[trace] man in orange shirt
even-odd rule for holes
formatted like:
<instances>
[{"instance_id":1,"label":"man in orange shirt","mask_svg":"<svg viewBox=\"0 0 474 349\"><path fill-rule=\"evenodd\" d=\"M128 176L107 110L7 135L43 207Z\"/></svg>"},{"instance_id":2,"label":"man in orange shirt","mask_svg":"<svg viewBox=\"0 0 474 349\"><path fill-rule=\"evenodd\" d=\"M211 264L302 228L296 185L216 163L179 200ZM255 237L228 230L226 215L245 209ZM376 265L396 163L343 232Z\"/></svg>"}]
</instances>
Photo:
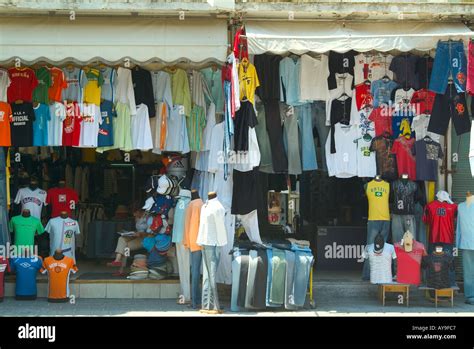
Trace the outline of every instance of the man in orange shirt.
<instances>
[{"instance_id":1,"label":"man in orange shirt","mask_svg":"<svg viewBox=\"0 0 474 349\"><path fill-rule=\"evenodd\" d=\"M73 259L64 255L60 249L55 251L54 255L44 259L43 266L40 272L44 274L48 273L49 281L48 302L68 302L70 294L69 287L69 277L71 272L75 274L78 270Z\"/></svg>"},{"instance_id":2,"label":"man in orange shirt","mask_svg":"<svg viewBox=\"0 0 474 349\"><path fill-rule=\"evenodd\" d=\"M10 124L12 120L12 111L9 103L4 102L0 102L0 146L11 146L11 137Z\"/></svg>"}]
</instances>

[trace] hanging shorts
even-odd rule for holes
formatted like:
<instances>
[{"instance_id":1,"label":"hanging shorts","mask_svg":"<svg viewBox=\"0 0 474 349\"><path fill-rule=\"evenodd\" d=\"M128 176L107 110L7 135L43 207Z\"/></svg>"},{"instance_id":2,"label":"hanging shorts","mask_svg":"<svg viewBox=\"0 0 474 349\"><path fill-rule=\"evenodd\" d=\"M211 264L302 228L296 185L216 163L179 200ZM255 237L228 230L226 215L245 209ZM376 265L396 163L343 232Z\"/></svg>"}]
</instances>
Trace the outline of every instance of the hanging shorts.
<instances>
[{"instance_id":1,"label":"hanging shorts","mask_svg":"<svg viewBox=\"0 0 474 349\"><path fill-rule=\"evenodd\" d=\"M464 93L458 93L454 84L450 84L447 88L445 94L437 94L434 103L432 113L428 127L428 131L441 135L445 135L449 124L450 119L452 119L456 134L459 135L470 132L471 124Z\"/></svg>"}]
</instances>

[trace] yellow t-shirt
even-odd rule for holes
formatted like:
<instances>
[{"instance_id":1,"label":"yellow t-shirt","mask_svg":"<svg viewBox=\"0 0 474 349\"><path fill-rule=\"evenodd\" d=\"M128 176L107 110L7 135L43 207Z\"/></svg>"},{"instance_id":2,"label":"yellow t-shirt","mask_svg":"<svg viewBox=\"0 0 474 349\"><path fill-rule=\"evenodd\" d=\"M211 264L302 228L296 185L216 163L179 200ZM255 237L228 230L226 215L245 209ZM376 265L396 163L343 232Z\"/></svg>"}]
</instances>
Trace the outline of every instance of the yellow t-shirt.
<instances>
[{"instance_id":1,"label":"yellow t-shirt","mask_svg":"<svg viewBox=\"0 0 474 349\"><path fill-rule=\"evenodd\" d=\"M99 69L91 68L84 68L86 83L84 90L84 103L96 104L96 105L100 106L101 98L101 87L104 82L102 74Z\"/></svg>"},{"instance_id":2,"label":"yellow t-shirt","mask_svg":"<svg viewBox=\"0 0 474 349\"><path fill-rule=\"evenodd\" d=\"M255 92L256 88L260 86L260 85L256 70L254 65L249 62L243 62L239 64L238 75L239 75L240 95L240 100L242 101L246 99L254 105L255 97Z\"/></svg>"},{"instance_id":3,"label":"yellow t-shirt","mask_svg":"<svg viewBox=\"0 0 474 349\"><path fill-rule=\"evenodd\" d=\"M368 200L369 210L368 220L371 221L375 220L388 221L390 220L389 204L389 200L390 184L384 181L379 181L373 180L367 184L366 193Z\"/></svg>"}]
</instances>

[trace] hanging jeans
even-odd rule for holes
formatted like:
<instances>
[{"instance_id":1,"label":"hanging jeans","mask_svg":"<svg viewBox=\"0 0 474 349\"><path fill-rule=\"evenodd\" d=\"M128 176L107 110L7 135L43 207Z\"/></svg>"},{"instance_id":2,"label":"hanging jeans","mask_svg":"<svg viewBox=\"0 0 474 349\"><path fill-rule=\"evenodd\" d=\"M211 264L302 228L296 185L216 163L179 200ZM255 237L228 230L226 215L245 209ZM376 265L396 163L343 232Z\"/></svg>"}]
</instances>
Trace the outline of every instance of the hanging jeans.
<instances>
[{"instance_id":1,"label":"hanging jeans","mask_svg":"<svg viewBox=\"0 0 474 349\"><path fill-rule=\"evenodd\" d=\"M219 261L216 277L216 282L229 285L232 284L232 256L229 254L234 244L235 227L235 216L231 214L231 209L226 207L225 222L226 229L227 233L227 244L219 248L221 257Z\"/></svg>"},{"instance_id":2,"label":"hanging jeans","mask_svg":"<svg viewBox=\"0 0 474 349\"><path fill-rule=\"evenodd\" d=\"M231 302L231 311L236 312L240 310L238 303L239 288L240 278L241 254L241 251L234 251L233 253L232 270L232 279Z\"/></svg>"},{"instance_id":3,"label":"hanging jeans","mask_svg":"<svg viewBox=\"0 0 474 349\"><path fill-rule=\"evenodd\" d=\"M202 309L209 310L220 310L220 308L217 289L216 278L215 279L216 274L217 266L219 262L220 254L220 248L216 246L203 246L203 270L202 293Z\"/></svg>"},{"instance_id":4,"label":"hanging jeans","mask_svg":"<svg viewBox=\"0 0 474 349\"><path fill-rule=\"evenodd\" d=\"M297 117L300 131L300 137L302 165L302 171L308 171L314 170L318 169L317 162L315 144L313 134L313 128L311 106L311 102L303 105L294 107L295 113Z\"/></svg>"},{"instance_id":5,"label":"hanging jeans","mask_svg":"<svg viewBox=\"0 0 474 349\"><path fill-rule=\"evenodd\" d=\"M192 308L196 309L200 306L201 298L202 300L200 280L202 260L202 250L191 252L191 292Z\"/></svg>"},{"instance_id":6,"label":"hanging jeans","mask_svg":"<svg viewBox=\"0 0 474 349\"><path fill-rule=\"evenodd\" d=\"M439 41L437 45L436 53L429 86L429 90L441 94L445 93L449 77L451 76L455 85L457 92L465 92L466 88L467 72L467 60L463 42L459 41Z\"/></svg>"},{"instance_id":7,"label":"hanging jeans","mask_svg":"<svg viewBox=\"0 0 474 349\"><path fill-rule=\"evenodd\" d=\"M191 300L190 279L190 253L189 249L185 248L182 243L176 243L176 251L178 264L180 283L181 293L181 297L183 297L185 302L189 302Z\"/></svg>"},{"instance_id":8,"label":"hanging jeans","mask_svg":"<svg viewBox=\"0 0 474 349\"><path fill-rule=\"evenodd\" d=\"M469 250L463 249L462 252L463 271L464 281L464 295L466 300L474 304L474 250Z\"/></svg>"},{"instance_id":9,"label":"hanging jeans","mask_svg":"<svg viewBox=\"0 0 474 349\"><path fill-rule=\"evenodd\" d=\"M367 224L367 241L366 245L370 245L370 244L374 243L376 236L380 233L384 238L385 243L388 239L390 230L390 221L373 220L369 220ZM370 280L370 264L367 258L364 262L362 274L362 279L367 281Z\"/></svg>"},{"instance_id":10,"label":"hanging jeans","mask_svg":"<svg viewBox=\"0 0 474 349\"><path fill-rule=\"evenodd\" d=\"M392 214L392 225L391 223L392 231L392 243L400 242L403 236L406 231L410 231L415 239L415 240L419 241L416 232L416 223L414 215L402 215Z\"/></svg>"},{"instance_id":11,"label":"hanging jeans","mask_svg":"<svg viewBox=\"0 0 474 349\"><path fill-rule=\"evenodd\" d=\"M321 160L321 165L320 169L327 172L327 166L325 148L325 143L326 145L328 135L331 127L326 125L326 109L325 102L321 101L316 101L318 102L313 102L312 107L312 115L313 125L316 127L320 144Z\"/></svg>"},{"instance_id":12,"label":"hanging jeans","mask_svg":"<svg viewBox=\"0 0 474 349\"><path fill-rule=\"evenodd\" d=\"M426 246L427 246L426 226L424 222L422 221L423 211L423 207L421 204L417 203L415 205L415 218L417 237L416 235L416 240L422 243Z\"/></svg>"}]
</instances>

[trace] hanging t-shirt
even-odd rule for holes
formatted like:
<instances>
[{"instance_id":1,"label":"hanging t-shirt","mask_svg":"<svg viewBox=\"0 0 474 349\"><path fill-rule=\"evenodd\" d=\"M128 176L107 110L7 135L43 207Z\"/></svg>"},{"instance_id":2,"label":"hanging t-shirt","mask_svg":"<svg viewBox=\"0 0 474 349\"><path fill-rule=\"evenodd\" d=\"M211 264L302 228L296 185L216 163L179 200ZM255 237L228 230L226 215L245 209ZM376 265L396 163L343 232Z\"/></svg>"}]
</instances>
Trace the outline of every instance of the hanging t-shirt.
<instances>
[{"instance_id":1,"label":"hanging t-shirt","mask_svg":"<svg viewBox=\"0 0 474 349\"><path fill-rule=\"evenodd\" d=\"M42 266L41 273L46 274L47 272L49 278L48 287L48 298L54 300L59 300L66 299L70 296L69 279L70 273L76 273L78 269L73 259L65 255L61 260L57 260L51 256L44 259Z\"/></svg>"},{"instance_id":2,"label":"hanging t-shirt","mask_svg":"<svg viewBox=\"0 0 474 349\"><path fill-rule=\"evenodd\" d=\"M338 99L334 99L331 104L330 127L331 125L331 153L335 153L337 147L336 143L334 139L334 132L335 130L334 125L338 123L342 123L342 124L346 125L350 124L351 113L352 99L351 97L340 100Z\"/></svg>"},{"instance_id":3,"label":"hanging t-shirt","mask_svg":"<svg viewBox=\"0 0 474 349\"><path fill-rule=\"evenodd\" d=\"M49 104L49 95L48 91L52 84L52 80L50 70L46 67L42 67L35 70L35 74L38 80L38 85L33 91L33 95L32 97L34 102L45 104Z\"/></svg>"},{"instance_id":4,"label":"hanging t-shirt","mask_svg":"<svg viewBox=\"0 0 474 349\"><path fill-rule=\"evenodd\" d=\"M81 124L82 120L81 113L78 102L74 102L66 105L66 117L63 122L62 145L65 146L79 146L80 142L81 128Z\"/></svg>"},{"instance_id":5,"label":"hanging t-shirt","mask_svg":"<svg viewBox=\"0 0 474 349\"><path fill-rule=\"evenodd\" d=\"M50 102L63 102L62 97L62 93L64 89L68 87L68 84L65 77L63 70L56 67L50 68L51 80L51 85L48 92Z\"/></svg>"},{"instance_id":6,"label":"hanging t-shirt","mask_svg":"<svg viewBox=\"0 0 474 349\"><path fill-rule=\"evenodd\" d=\"M373 109L369 116L369 120L374 123L375 129L375 136L381 136L386 133L390 135L393 133L392 128L392 110L389 108L381 106Z\"/></svg>"},{"instance_id":7,"label":"hanging t-shirt","mask_svg":"<svg viewBox=\"0 0 474 349\"><path fill-rule=\"evenodd\" d=\"M363 83L355 86L355 94L354 92L357 109L358 110L360 110L366 107L372 107L373 105L373 97L371 93L371 84L367 84Z\"/></svg>"},{"instance_id":8,"label":"hanging t-shirt","mask_svg":"<svg viewBox=\"0 0 474 349\"><path fill-rule=\"evenodd\" d=\"M369 205L368 212L369 210L368 219L370 221L376 220L389 221L390 219L389 201L390 189L390 185L387 181L382 181L372 180L367 184L366 193L368 200Z\"/></svg>"},{"instance_id":9,"label":"hanging t-shirt","mask_svg":"<svg viewBox=\"0 0 474 349\"><path fill-rule=\"evenodd\" d=\"M415 115L426 114L431 115L436 94L433 92L426 89L422 89L414 92L411 99L411 103L415 112Z\"/></svg>"},{"instance_id":10,"label":"hanging t-shirt","mask_svg":"<svg viewBox=\"0 0 474 349\"><path fill-rule=\"evenodd\" d=\"M300 66L301 62L299 58L295 59L290 57L286 57L280 61L280 71L279 69L280 77L280 101L284 102L288 105L293 105L293 106L301 104L300 91L300 73L301 69Z\"/></svg>"},{"instance_id":11,"label":"hanging t-shirt","mask_svg":"<svg viewBox=\"0 0 474 349\"><path fill-rule=\"evenodd\" d=\"M28 187L25 188L20 188L17 193L16 197L14 201L15 204L21 204L22 210L26 209L30 210L31 215L37 218L41 219L41 212L42 208L46 201L47 192L39 188L32 190Z\"/></svg>"},{"instance_id":12,"label":"hanging t-shirt","mask_svg":"<svg viewBox=\"0 0 474 349\"><path fill-rule=\"evenodd\" d=\"M355 62L354 57L358 54L353 50L343 53L333 52L335 51L330 51L328 60L330 75L328 79L328 89L334 89L336 85L335 78L335 73L348 73L354 76L354 68Z\"/></svg>"},{"instance_id":13,"label":"hanging t-shirt","mask_svg":"<svg viewBox=\"0 0 474 349\"><path fill-rule=\"evenodd\" d=\"M170 74L171 79L172 97L174 106L179 105L184 107L184 114L189 117L191 110L191 98L190 87L188 77L186 71L182 69L177 69ZM234 70L237 71L237 69Z\"/></svg>"},{"instance_id":14,"label":"hanging t-shirt","mask_svg":"<svg viewBox=\"0 0 474 349\"><path fill-rule=\"evenodd\" d=\"M9 264L8 259L1 257L0 258L0 299L3 299L4 297L4 276L5 272L10 272L10 268Z\"/></svg>"},{"instance_id":15,"label":"hanging t-shirt","mask_svg":"<svg viewBox=\"0 0 474 349\"><path fill-rule=\"evenodd\" d=\"M101 99L105 101L109 101L113 102L114 100L115 87L117 76L116 70L114 68L105 66L99 68L103 78L103 83L101 87Z\"/></svg>"},{"instance_id":16,"label":"hanging t-shirt","mask_svg":"<svg viewBox=\"0 0 474 349\"><path fill-rule=\"evenodd\" d=\"M418 57L418 59L416 63L416 74L418 75L419 83L419 88L423 89L427 89L429 85L429 81L431 76L434 60L432 57L425 55L421 57Z\"/></svg>"},{"instance_id":17,"label":"hanging t-shirt","mask_svg":"<svg viewBox=\"0 0 474 349\"><path fill-rule=\"evenodd\" d=\"M377 173L375 152L373 152L369 149L372 143L372 135L367 135L358 138L356 143L357 147L357 177L367 177L371 178L375 177Z\"/></svg>"},{"instance_id":18,"label":"hanging t-shirt","mask_svg":"<svg viewBox=\"0 0 474 349\"><path fill-rule=\"evenodd\" d=\"M442 148L440 144L429 137L424 138L416 141L413 152L416 157L417 180L424 181L437 181L438 177L438 160L443 158L444 154Z\"/></svg>"},{"instance_id":19,"label":"hanging t-shirt","mask_svg":"<svg viewBox=\"0 0 474 349\"><path fill-rule=\"evenodd\" d=\"M391 100L392 93L395 88L397 88L398 84L391 80L380 79L372 82L371 87L371 93L374 99L374 107L377 107L383 104L389 104Z\"/></svg>"},{"instance_id":20,"label":"hanging t-shirt","mask_svg":"<svg viewBox=\"0 0 474 349\"><path fill-rule=\"evenodd\" d=\"M397 139L400 136L411 137L411 132L412 128L411 125L414 115L410 110L405 110L394 110L392 117L392 135L393 139Z\"/></svg>"},{"instance_id":21,"label":"hanging t-shirt","mask_svg":"<svg viewBox=\"0 0 474 349\"><path fill-rule=\"evenodd\" d=\"M373 284L382 284L393 283L392 274L392 260L397 258L395 251L394 246L388 243L385 243L383 249L380 253L376 253L374 249L376 245L372 244L367 246L363 253L363 257L366 259L369 259L370 269L370 282Z\"/></svg>"},{"instance_id":22,"label":"hanging t-shirt","mask_svg":"<svg viewBox=\"0 0 474 349\"><path fill-rule=\"evenodd\" d=\"M399 179L394 181L391 186L392 190L391 197L392 204L391 213L399 215L415 215L415 201L418 188L415 182L403 179Z\"/></svg>"},{"instance_id":23,"label":"hanging t-shirt","mask_svg":"<svg viewBox=\"0 0 474 349\"><path fill-rule=\"evenodd\" d=\"M416 180L416 162L415 157L413 154L413 149L415 141L413 138L407 139L404 137L399 137L394 141L392 149L392 153L396 155L398 172L400 174L408 174L409 180Z\"/></svg>"},{"instance_id":24,"label":"hanging t-shirt","mask_svg":"<svg viewBox=\"0 0 474 349\"><path fill-rule=\"evenodd\" d=\"M132 125L131 125L133 149L144 150L149 150L153 148L153 143L151 131L148 111L148 107L144 104L138 104L136 114L132 118Z\"/></svg>"},{"instance_id":25,"label":"hanging t-shirt","mask_svg":"<svg viewBox=\"0 0 474 349\"><path fill-rule=\"evenodd\" d=\"M406 252L403 246L398 242L394 244L397 258L397 281L398 283L414 285L419 286L421 282L421 264L423 256L427 255L425 248L423 244L417 241L413 240L412 251Z\"/></svg>"},{"instance_id":26,"label":"hanging t-shirt","mask_svg":"<svg viewBox=\"0 0 474 349\"><path fill-rule=\"evenodd\" d=\"M62 99L64 100L76 102L82 102L83 94L83 89L87 82L88 81L86 75L81 68L75 67L67 68L66 66L63 70L67 86L62 93Z\"/></svg>"},{"instance_id":27,"label":"hanging t-shirt","mask_svg":"<svg viewBox=\"0 0 474 349\"><path fill-rule=\"evenodd\" d=\"M11 258L10 263L11 271L16 273L16 283L15 292L16 296L25 296L23 297L36 296L37 294L37 285L36 281L38 272L41 268L43 262L40 256L35 257L21 258Z\"/></svg>"},{"instance_id":28,"label":"hanging t-shirt","mask_svg":"<svg viewBox=\"0 0 474 349\"><path fill-rule=\"evenodd\" d=\"M154 97L154 101L157 106L160 103L164 102L168 108L173 107L173 102L171 88L171 79L170 74L164 71L152 71L151 74L153 89ZM219 77L220 80L220 74Z\"/></svg>"},{"instance_id":29,"label":"hanging t-shirt","mask_svg":"<svg viewBox=\"0 0 474 349\"><path fill-rule=\"evenodd\" d=\"M255 103L255 91L260 85L256 70L254 65L247 61L244 61L239 64L238 69L239 80L240 92L240 101L248 100L253 106Z\"/></svg>"},{"instance_id":30,"label":"hanging t-shirt","mask_svg":"<svg viewBox=\"0 0 474 349\"><path fill-rule=\"evenodd\" d=\"M0 102L6 102L8 101L7 97L7 93L8 87L9 87L11 82L9 76L8 71L0 68Z\"/></svg>"},{"instance_id":31,"label":"hanging t-shirt","mask_svg":"<svg viewBox=\"0 0 474 349\"><path fill-rule=\"evenodd\" d=\"M421 114L413 118L411 126L412 130L415 134L415 138L417 141L422 139L426 136L428 136L433 140L436 142L440 142L440 135L433 133L428 131L428 128L430 120L430 115L425 114Z\"/></svg>"},{"instance_id":32,"label":"hanging t-shirt","mask_svg":"<svg viewBox=\"0 0 474 349\"><path fill-rule=\"evenodd\" d=\"M59 216L61 212L66 211L70 215L75 209L79 200L77 192L71 188L63 188L55 187L57 188L52 188L47 191L47 196L46 203L52 207L51 217L53 218Z\"/></svg>"},{"instance_id":33,"label":"hanging t-shirt","mask_svg":"<svg viewBox=\"0 0 474 349\"><path fill-rule=\"evenodd\" d=\"M135 102L138 108L138 104L143 104L147 105L149 117L151 118L155 117L156 113L155 107L152 78L150 71L141 68L137 66L132 71L132 78L134 90Z\"/></svg>"},{"instance_id":34,"label":"hanging t-shirt","mask_svg":"<svg viewBox=\"0 0 474 349\"><path fill-rule=\"evenodd\" d=\"M57 217L50 219L45 229L46 232L49 233L50 241L50 255L52 256L57 249L61 249L64 255L69 257L75 260L75 236L80 234L79 224L76 220L69 218Z\"/></svg>"},{"instance_id":35,"label":"hanging t-shirt","mask_svg":"<svg viewBox=\"0 0 474 349\"><path fill-rule=\"evenodd\" d=\"M35 115L35 120L33 126L34 133L33 138L33 146L46 146L50 145L48 138L48 125L51 119L50 114L50 109L49 105L40 103L35 107L33 107Z\"/></svg>"},{"instance_id":36,"label":"hanging t-shirt","mask_svg":"<svg viewBox=\"0 0 474 349\"><path fill-rule=\"evenodd\" d=\"M103 77L100 70L93 68L89 68L85 67L84 70L85 76L87 81L84 88L84 95L83 99L84 103L96 104L96 106L100 106L101 98L101 87L104 82Z\"/></svg>"},{"instance_id":37,"label":"hanging t-shirt","mask_svg":"<svg viewBox=\"0 0 474 349\"><path fill-rule=\"evenodd\" d=\"M303 101L319 101L317 100L326 101L329 97L329 93L327 81L329 74L328 56L323 54L318 58L314 58L306 54L301 56L300 61L300 69L299 76L300 80L299 84L300 90L300 99ZM346 92L348 94L352 87L352 79L350 80L351 85ZM340 84L336 82L336 87L334 89L338 88ZM339 97L337 96L333 98Z\"/></svg>"},{"instance_id":38,"label":"hanging t-shirt","mask_svg":"<svg viewBox=\"0 0 474 349\"><path fill-rule=\"evenodd\" d=\"M164 151L175 152L180 152L184 154L188 153L190 151L189 147L189 143L185 118L186 117L184 113L181 113L183 110L182 106L176 105L171 108L167 127L168 131L167 134L165 147Z\"/></svg>"},{"instance_id":39,"label":"hanging t-shirt","mask_svg":"<svg viewBox=\"0 0 474 349\"><path fill-rule=\"evenodd\" d=\"M393 143L392 139L381 136L376 136L372 141L370 150L376 152L377 173L381 175L385 179L390 180L395 180L398 176L396 160L395 156L392 152L392 147Z\"/></svg>"},{"instance_id":40,"label":"hanging t-shirt","mask_svg":"<svg viewBox=\"0 0 474 349\"><path fill-rule=\"evenodd\" d=\"M279 64L282 58L280 55L266 54L259 55L254 55L254 62L260 82L260 85L256 92L262 101L275 101L280 99L280 84Z\"/></svg>"},{"instance_id":41,"label":"hanging t-shirt","mask_svg":"<svg viewBox=\"0 0 474 349\"><path fill-rule=\"evenodd\" d=\"M403 54L398 56L394 57L390 65L390 70L395 73L395 81L401 86L407 88L414 88L415 90L419 89L419 80L418 75L416 71L416 65L419 57L412 54Z\"/></svg>"},{"instance_id":42,"label":"hanging t-shirt","mask_svg":"<svg viewBox=\"0 0 474 349\"><path fill-rule=\"evenodd\" d=\"M457 204L451 204L447 202L440 202L439 200L435 200L425 206L423 218L423 222L430 226L429 242L434 243L442 243L453 244L454 240L454 220L457 210Z\"/></svg>"},{"instance_id":43,"label":"hanging t-shirt","mask_svg":"<svg viewBox=\"0 0 474 349\"><path fill-rule=\"evenodd\" d=\"M360 84L367 80L372 81L378 80L382 78L386 75L391 79L393 79L393 72L389 70L390 65L393 58L393 56L389 54L378 53L374 55L365 53L359 53L355 58L354 74L355 80L355 84Z\"/></svg>"},{"instance_id":44,"label":"hanging t-shirt","mask_svg":"<svg viewBox=\"0 0 474 349\"><path fill-rule=\"evenodd\" d=\"M234 120L234 151L249 151L249 127L254 128L257 124L257 120L254 109L253 105L249 102L242 102L240 109L236 113Z\"/></svg>"},{"instance_id":45,"label":"hanging t-shirt","mask_svg":"<svg viewBox=\"0 0 474 349\"><path fill-rule=\"evenodd\" d=\"M11 130L12 114L12 110L10 104L4 102L0 102L0 146L4 146L8 147L11 146Z\"/></svg>"},{"instance_id":46,"label":"hanging t-shirt","mask_svg":"<svg viewBox=\"0 0 474 349\"><path fill-rule=\"evenodd\" d=\"M97 147L98 138L99 126L102 122L102 118L99 106L95 104L83 104L82 117L80 139L80 147Z\"/></svg>"},{"instance_id":47,"label":"hanging t-shirt","mask_svg":"<svg viewBox=\"0 0 474 349\"><path fill-rule=\"evenodd\" d=\"M203 69L200 71L203 77L206 82L213 100L214 105L215 103L216 113L222 113L224 110L224 101L222 81L221 75L222 73L220 69L216 67L211 67ZM256 60L255 62L255 67L257 71L257 76L259 75ZM279 86L278 82L275 86Z\"/></svg>"},{"instance_id":48,"label":"hanging t-shirt","mask_svg":"<svg viewBox=\"0 0 474 349\"><path fill-rule=\"evenodd\" d=\"M357 176L358 169L357 166L357 144L353 141L357 139L358 133L357 125L344 125L340 123L334 124L334 137L337 150L334 155L334 168L336 177L347 178Z\"/></svg>"},{"instance_id":49,"label":"hanging t-shirt","mask_svg":"<svg viewBox=\"0 0 474 349\"><path fill-rule=\"evenodd\" d=\"M50 121L48 124L48 146L61 146L62 144L63 121L66 119L66 108L64 104L59 102L55 102L50 105Z\"/></svg>"},{"instance_id":50,"label":"hanging t-shirt","mask_svg":"<svg viewBox=\"0 0 474 349\"><path fill-rule=\"evenodd\" d=\"M36 233L41 234L44 232L44 229L40 219L31 215L28 217L23 217L22 215L18 215L11 218L9 224L9 228L10 232L13 232L15 236L14 243L17 246L34 246L35 243L34 238Z\"/></svg>"},{"instance_id":51,"label":"hanging t-shirt","mask_svg":"<svg viewBox=\"0 0 474 349\"><path fill-rule=\"evenodd\" d=\"M411 101L415 92L416 91L412 88L407 89L401 88L394 90L393 103L394 101L395 110L403 109L406 110L411 107Z\"/></svg>"},{"instance_id":52,"label":"hanging t-shirt","mask_svg":"<svg viewBox=\"0 0 474 349\"><path fill-rule=\"evenodd\" d=\"M337 87L335 89L329 90L328 94L329 96L326 100L326 123L330 126L331 114L331 109L333 101L334 100L340 97L345 93L349 96L351 95L353 81L353 77L349 74L335 74L336 84ZM352 101L353 105L354 103L353 99Z\"/></svg>"},{"instance_id":53,"label":"hanging t-shirt","mask_svg":"<svg viewBox=\"0 0 474 349\"><path fill-rule=\"evenodd\" d=\"M114 146L113 131L113 121L116 116L115 109L112 102L108 100L104 100L101 104L100 109L102 117L102 123L99 127L98 140L98 147L110 146Z\"/></svg>"},{"instance_id":54,"label":"hanging t-shirt","mask_svg":"<svg viewBox=\"0 0 474 349\"><path fill-rule=\"evenodd\" d=\"M36 87L38 85L38 81L35 74L33 70L29 68L10 68L8 71L11 83L7 91L8 98L8 102L11 103L21 100L24 102L32 102L32 97L33 91Z\"/></svg>"},{"instance_id":55,"label":"hanging t-shirt","mask_svg":"<svg viewBox=\"0 0 474 349\"><path fill-rule=\"evenodd\" d=\"M12 103L11 106L12 111L11 136L11 140L12 146L23 147L28 147L33 145L33 124L35 120L35 116L32 104L30 103L24 103L20 104Z\"/></svg>"}]
</instances>

